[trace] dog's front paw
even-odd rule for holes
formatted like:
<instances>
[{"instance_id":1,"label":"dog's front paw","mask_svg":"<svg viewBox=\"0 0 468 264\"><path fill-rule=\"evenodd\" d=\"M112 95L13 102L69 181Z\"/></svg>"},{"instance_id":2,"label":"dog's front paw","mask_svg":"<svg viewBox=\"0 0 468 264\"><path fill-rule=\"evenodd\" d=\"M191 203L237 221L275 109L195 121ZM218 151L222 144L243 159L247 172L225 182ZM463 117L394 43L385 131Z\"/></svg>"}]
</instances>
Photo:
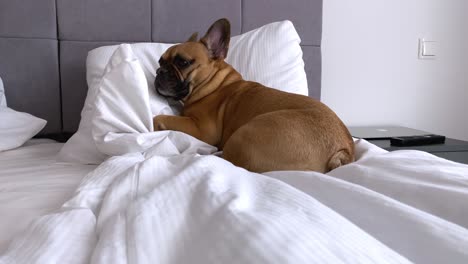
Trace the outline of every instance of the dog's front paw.
<instances>
[{"instance_id":1,"label":"dog's front paw","mask_svg":"<svg viewBox=\"0 0 468 264\"><path fill-rule=\"evenodd\" d=\"M158 115L153 118L153 123L154 131L158 131L167 130L167 126L165 124L164 120L166 116L162 115Z\"/></svg>"}]
</instances>

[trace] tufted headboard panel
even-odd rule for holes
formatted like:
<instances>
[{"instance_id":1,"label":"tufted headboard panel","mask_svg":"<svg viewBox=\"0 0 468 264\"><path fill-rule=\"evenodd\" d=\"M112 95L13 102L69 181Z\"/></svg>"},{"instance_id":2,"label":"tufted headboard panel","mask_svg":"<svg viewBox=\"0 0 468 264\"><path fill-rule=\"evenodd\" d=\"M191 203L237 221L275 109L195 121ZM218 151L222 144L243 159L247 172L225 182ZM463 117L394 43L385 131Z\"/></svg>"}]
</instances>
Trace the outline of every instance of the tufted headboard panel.
<instances>
[{"instance_id":1,"label":"tufted headboard panel","mask_svg":"<svg viewBox=\"0 0 468 264\"><path fill-rule=\"evenodd\" d=\"M85 70L85 62L88 51L100 46L128 42L158 42L171 43L184 41L190 34L196 31L203 33L213 21L221 17L226 17L231 21L232 35L237 35L268 23L287 19L293 22L302 39L301 43L308 81L310 97L320 98L322 6L322 0L207 0L89 0L22 0L18 1L0 0L0 76L4 81L8 105L13 108L45 119L49 122L41 134L72 132L77 130L87 90Z\"/></svg>"}]
</instances>

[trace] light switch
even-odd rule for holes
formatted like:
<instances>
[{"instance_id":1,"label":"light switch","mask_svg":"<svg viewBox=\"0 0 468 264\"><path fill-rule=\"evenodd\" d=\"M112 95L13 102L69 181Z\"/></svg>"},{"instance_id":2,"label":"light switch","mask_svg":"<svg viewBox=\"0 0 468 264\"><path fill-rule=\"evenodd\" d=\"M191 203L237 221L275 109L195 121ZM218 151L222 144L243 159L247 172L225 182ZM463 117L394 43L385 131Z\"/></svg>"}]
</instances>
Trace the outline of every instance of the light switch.
<instances>
[{"instance_id":1,"label":"light switch","mask_svg":"<svg viewBox=\"0 0 468 264\"><path fill-rule=\"evenodd\" d=\"M433 40L419 39L419 58L422 59L436 59L438 50L438 44L437 42Z\"/></svg>"}]
</instances>

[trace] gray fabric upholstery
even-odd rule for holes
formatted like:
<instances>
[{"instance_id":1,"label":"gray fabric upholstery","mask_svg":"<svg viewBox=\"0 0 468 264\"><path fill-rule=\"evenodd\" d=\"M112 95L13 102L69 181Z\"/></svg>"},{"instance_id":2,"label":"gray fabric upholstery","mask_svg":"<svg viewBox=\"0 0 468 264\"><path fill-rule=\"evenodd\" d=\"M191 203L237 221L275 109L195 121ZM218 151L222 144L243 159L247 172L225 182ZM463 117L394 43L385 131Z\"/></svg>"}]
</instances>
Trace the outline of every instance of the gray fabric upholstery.
<instances>
[{"instance_id":1,"label":"gray fabric upholstery","mask_svg":"<svg viewBox=\"0 0 468 264\"><path fill-rule=\"evenodd\" d=\"M202 34L212 22L221 17L227 17L232 23L232 35L243 33L270 22L288 19L293 22L301 37L310 96L320 98L321 55L320 51L322 19L322 0L199 0L195 1L183 0L101 0L86 1L65 0L0 0L0 75L4 80L8 104L17 110L31 113L49 121L42 133L74 132L78 128L80 114L87 92L85 65L87 52L99 46L127 42L163 42L168 43L185 41L190 34L197 31Z\"/></svg>"},{"instance_id":2,"label":"gray fabric upholstery","mask_svg":"<svg viewBox=\"0 0 468 264\"><path fill-rule=\"evenodd\" d=\"M85 1L69 0L57 0L59 31L59 40L66 40L93 41L120 41L147 42L151 41L151 0L120 0L116 1L102 0Z\"/></svg>"},{"instance_id":3,"label":"gray fabric upholstery","mask_svg":"<svg viewBox=\"0 0 468 264\"><path fill-rule=\"evenodd\" d=\"M222 17L228 18L231 23L231 35L237 35L241 33L241 1L237 1L201 0L194 1L178 0L153 0L153 21L152 40L155 42L160 42L173 43L185 41L193 32L199 32L200 37L205 33L204 31L216 20Z\"/></svg>"},{"instance_id":4,"label":"gray fabric upholstery","mask_svg":"<svg viewBox=\"0 0 468 264\"><path fill-rule=\"evenodd\" d=\"M60 41L60 54L67 54L67 56L61 56L60 61L61 69L60 74L61 78L62 100L64 106L62 110L63 114L63 128L65 132L77 131L80 119L80 115L88 90L81 87L87 87L86 78L86 59L88 51L101 46L117 44L121 42L89 42L67 41Z\"/></svg>"},{"instance_id":5,"label":"gray fabric upholstery","mask_svg":"<svg viewBox=\"0 0 468 264\"><path fill-rule=\"evenodd\" d=\"M43 38L56 39L57 35L56 26L56 17L55 0L0 0L0 37L38 38Z\"/></svg>"},{"instance_id":6,"label":"gray fabric upholstery","mask_svg":"<svg viewBox=\"0 0 468 264\"><path fill-rule=\"evenodd\" d=\"M303 54L303 58L305 65L305 70L307 75L307 79L309 92L309 96L315 98L320 98L321 92L321 50L319 46L302 46Z\"/></svg>"},{"instance_id":7,"label":"gray fabric upholstery","mask_svg":"<svg viewBox=\"0 0 468 264\"><path fill-rule=\"evenodd\" d=\"M61 131L61 115L60 92L58 71L57 40L41 39L0 38L0 75L3 79L8 106L18 111L27 112L48 121L47 126L44 128L43 133L51 133Z\"/></svg>"}]
</instances>

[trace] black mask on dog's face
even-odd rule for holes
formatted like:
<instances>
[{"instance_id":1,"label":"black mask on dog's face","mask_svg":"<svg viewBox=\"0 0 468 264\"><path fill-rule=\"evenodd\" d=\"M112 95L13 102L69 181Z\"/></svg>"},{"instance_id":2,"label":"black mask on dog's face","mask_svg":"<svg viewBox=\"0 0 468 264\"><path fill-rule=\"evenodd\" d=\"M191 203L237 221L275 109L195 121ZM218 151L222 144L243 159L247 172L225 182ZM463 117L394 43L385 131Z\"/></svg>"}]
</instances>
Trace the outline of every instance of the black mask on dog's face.
<instances>
[{"instance_id":1,"label":"black mask on dog's face","mask_svg":"<svg viewBox=\"0 0 468 264\"><path fill-rule=\"evenodd\" d=\"M184 68L189 66L190 62L185 60L181 58L175 58L173 62L167 62L162 57L159 61L161 67L157 69L157 74L154 85L157 93L163 96L176 100L181 100L187 96L190 92L190 80L184 79L181 73L184 69Z\"/></svg>"}]
</instances>

